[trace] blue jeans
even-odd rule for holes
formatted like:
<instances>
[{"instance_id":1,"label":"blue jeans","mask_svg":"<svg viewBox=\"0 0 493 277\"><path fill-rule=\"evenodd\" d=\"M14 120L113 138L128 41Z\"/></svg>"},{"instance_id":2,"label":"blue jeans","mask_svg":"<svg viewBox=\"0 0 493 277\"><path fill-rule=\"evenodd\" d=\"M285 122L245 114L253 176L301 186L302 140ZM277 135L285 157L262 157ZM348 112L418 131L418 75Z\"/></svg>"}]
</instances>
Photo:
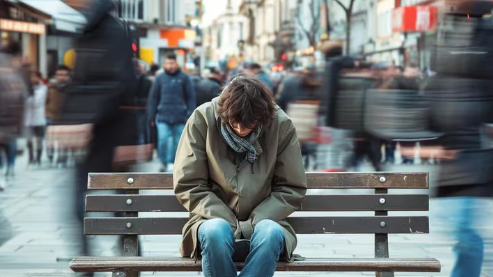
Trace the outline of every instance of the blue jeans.
<instances>
[{"instance_id":1,"label":"blue jeans","mask_svg":"<svg viewBox=\"0 0 493 277\"><path fill-rule=\"evenodd\" d=\"M454 240L455 244L453 249L456 255L456 262L452 269L451 277L480 277L483 264L486 260L484 256L484 250L492 245L485 246L491 239L491 234L489 234L487 226L491 222L492 202L489 198L467 197L448 197L437 199L436 203L438 212L438 218L445 226L446 235L451 235Z\"/></svg>"},{"instance_id":2,"label":"blue jeans","mask_svg":"<svg viewBox=\"0 0 493 277\"><path fill-rule=\"evenodd\" d=\"M16 158L17 152L17 143L16 139L11 139L8 143L2 144L0 144L0 148L4 151L8 168L12 169L14 166ZM4 167L3 166L3 161L2 156L0 151L0 168Z\"/></svg>"},{"instance_id":3,"label":"blue jeans","mask_svg":"<svg viewBox=\"0 0 493 277\"><path fill-rule=\"evenodd\" d=\"M176 153L178 144L182 133L184 128L184 124L175 124L171 125L163 122L156 122L156 126L158 134L158 155L160 160L163 165L174 163Z\"/></svg>"},{"instance_id":4,"label":"blue jeans","mask_svg":"<svg viewBox=\"0 0 493 277\"><path fill-rule=\"evenodd\" d=\"M233 231L229 224L224 220L220 219L210 219L203 223L199 228L198 236L201 248L202 260L202 269L205 277L230 277L237 276L237 271L232 258L235 240L233 235ZM273 277L280 255L284 249L284 236L282 227L276 222L269 220L261 220L255 227L253 235L250 244L250 251L245 261L245 265L239 276L242 277Z\"/></svg>"}]
</instances>

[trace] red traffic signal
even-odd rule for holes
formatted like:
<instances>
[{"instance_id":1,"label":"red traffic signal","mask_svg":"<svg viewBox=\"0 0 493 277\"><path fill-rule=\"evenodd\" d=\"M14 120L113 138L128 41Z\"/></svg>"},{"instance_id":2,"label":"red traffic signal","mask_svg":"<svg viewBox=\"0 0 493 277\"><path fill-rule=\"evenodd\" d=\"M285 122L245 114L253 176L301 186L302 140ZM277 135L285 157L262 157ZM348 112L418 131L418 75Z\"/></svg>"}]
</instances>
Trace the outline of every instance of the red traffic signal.
<instances>
[{"instance_id":1,"label":"red traffic signal","mask_svg":"<svg viewBox=\"0 0 493 277\"><path fill-rule=\"evenodd\" d=\"M134 43L132 43L132 49L135 53L137 50L137 45Z\"/></svg>"},{"instance_id":2,"label":"red traffic signal","mask_svg":"<svg viewBox=\"0 0 493 277\"><path fill-rule=\"evenodd\" d=\"M281 58L284 62L287 58L287 55L286 54L282 54Z\"/></svg>"}]
</instances>

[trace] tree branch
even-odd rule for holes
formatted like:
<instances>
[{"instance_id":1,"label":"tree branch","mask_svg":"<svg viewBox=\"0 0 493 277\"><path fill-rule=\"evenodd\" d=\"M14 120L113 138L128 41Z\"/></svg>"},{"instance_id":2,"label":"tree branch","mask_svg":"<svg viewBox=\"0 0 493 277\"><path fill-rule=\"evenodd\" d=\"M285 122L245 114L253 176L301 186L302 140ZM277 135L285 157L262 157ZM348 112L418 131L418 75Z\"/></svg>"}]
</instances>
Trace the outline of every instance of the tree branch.
<instances>
[{"instance_id":1,"label":"tree branch","mask_svg":"<svg viewBox=\"0 0 493 277\"><path fill-rule=\"evenodd\" d=\"M355 4L355 0L350 0L350 4L348 9L350 13L351 12L352 13L354 2Z\"/></svg>"},{"instance_id":2,"label":"tree branch","mask_svg":"<svg viewBox=\"0 0 493 277\"><path fill-rule=\"evenodd\" d=\"M344 4L339 0L334 0L346 13L348 12L348 8L346 8ZM354 0L351 0L352 3Z\"/></svg>"},{"instance_id":3,"label":"tree branch","mask_svg":"<svg viewBox=\"0 0 493 277\"><path fill-rule=\"evenodd\" d=\"M296 18L301 29L305 34L308 39L309 41L310 39L310 32L307 30L306 29L302 22L300 18L300 14L298 11L298 16Z\"/></svg>"}]
</instances>

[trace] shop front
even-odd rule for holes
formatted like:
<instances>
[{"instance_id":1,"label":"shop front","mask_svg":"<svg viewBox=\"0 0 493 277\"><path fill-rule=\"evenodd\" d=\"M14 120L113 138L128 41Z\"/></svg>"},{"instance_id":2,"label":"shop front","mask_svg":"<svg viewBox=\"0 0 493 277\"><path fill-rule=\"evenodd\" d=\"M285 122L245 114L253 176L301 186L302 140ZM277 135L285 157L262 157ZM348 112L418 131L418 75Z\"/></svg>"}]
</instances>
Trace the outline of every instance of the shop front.
<instances>
[{"instance_id":1,"label":"shop front","mask_svg":"<svg viewBox=\"0 0 493 277\"><path fill-rule=\"evenodd\" d=\"M136 24L135 27L146 31L139 36L139 53L140 59L150 64L157 64L162 65L165 59L168 54L175 54L177 57L178 63L185 68L187 63L193 63L194 59L194 53L196 38L196 33L194 29L175 26L168 26L156 24Z\"/></svg>"},{"instance_id":2,"label":"shop front","mask_svg":"<svg viewBox=\"0 0 493 277\"><path fill-rule=\"evenodd\" d=\"M5 44L11 41L17 42L21 45L23 57L25 61L29 62L34 70L40 70L46 77L46 33L47 27L51 22L51 16L19 1L12 1L0 0L0 43Z\"/></svg>"},{"instance_id":3,"label":"shop front","mask_svg":"<svg viewBox=\"0 0 493 277\"><path fill-rule=\"evenodd\" d=\"M398 7L392 11L392 30L394 34L399 34L404 37L403 44L403 57L405 64L413 63L419 65L421 69L429 68L431 56L432 47L430 47L434 40L436 27L438 22L438 7L432 4L436 4L438 2L434 2L427 5L423 4L418 5Z\"/></svg>"}]
</instances>

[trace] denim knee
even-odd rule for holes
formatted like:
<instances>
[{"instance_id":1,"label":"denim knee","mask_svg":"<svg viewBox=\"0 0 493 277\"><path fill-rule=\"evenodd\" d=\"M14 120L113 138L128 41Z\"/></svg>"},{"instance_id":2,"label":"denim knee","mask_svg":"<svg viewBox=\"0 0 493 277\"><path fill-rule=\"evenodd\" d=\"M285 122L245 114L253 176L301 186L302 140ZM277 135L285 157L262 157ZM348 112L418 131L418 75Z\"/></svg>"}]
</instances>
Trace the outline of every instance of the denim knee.
<instances>
[{"instance_id":1,"label":"denim knee","mask_svg":"<svg viewBox=\"0 0 493 277\"><path fill-rule=\"evenodd\" d=\"M223 244L229 241L233 242L234 238L232 229L228 222L222 219L211 219L206 221L200 225L198 233L201 244L209 243L214 244Z\"/></svg>"},{"instance_id":2,"label":"denim knee","mask_svg":"<svg viewBox=\"0 0 493 277\"><path fill-rule=\"evenodd\" d=\"M282 227L278 223L271 220L261 220L255 227L254 233L254 237L258 237L259 236L267 241L271 244L278 244L282 246L284 245L284 232Z\"/></svg>"}]
</instances>

